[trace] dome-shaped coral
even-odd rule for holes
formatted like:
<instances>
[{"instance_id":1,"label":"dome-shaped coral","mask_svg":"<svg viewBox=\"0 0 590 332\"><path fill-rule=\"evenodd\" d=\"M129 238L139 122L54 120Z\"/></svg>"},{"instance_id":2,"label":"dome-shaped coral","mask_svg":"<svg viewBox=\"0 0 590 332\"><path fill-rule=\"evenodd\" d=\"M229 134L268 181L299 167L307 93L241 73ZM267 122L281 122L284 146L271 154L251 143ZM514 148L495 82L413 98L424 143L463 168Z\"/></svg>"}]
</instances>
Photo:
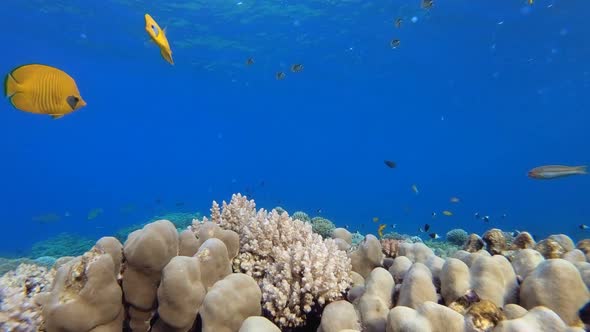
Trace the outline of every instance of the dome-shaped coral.
<instances>
[{"instance_id":1,"label":"dome-shaped coral","mask_svg":"<svg viewBox=\"0 0 590 332\"><path fill-rule=\"evenodd\" d=\"M461 229L454 229L448 232L447 231L446 238L447 242L448 242L455 245L460 246L464 245L467 240L469 235L468 234L465 230Z\"/></svg>"}]
</instances>

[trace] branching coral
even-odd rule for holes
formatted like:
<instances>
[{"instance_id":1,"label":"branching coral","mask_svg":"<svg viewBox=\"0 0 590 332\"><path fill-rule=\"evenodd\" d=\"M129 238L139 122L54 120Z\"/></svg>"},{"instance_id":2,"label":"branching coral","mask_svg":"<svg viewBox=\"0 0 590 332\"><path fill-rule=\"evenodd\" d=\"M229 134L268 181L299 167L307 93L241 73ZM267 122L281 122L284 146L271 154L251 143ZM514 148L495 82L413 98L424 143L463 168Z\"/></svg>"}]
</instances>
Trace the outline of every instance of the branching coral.
<instances>
[{"instance_id":1,"label":"branching coral","mask_svg":"<svg viewBox=\"0 0 590 332\"><path fill-rule=\"evenodd\" d=\"M316 306L323 306L330 302L342 299L344 293L351 283L351 263L345 252L340 250L333 239L323 240L320 235L313 233L311 225L299 220L294 220L285 213L280 214L274 210L270 212L263 209L256 211L255 202L239 194L233 195L230 203L223 202L222 209L214 202L211 211L211 220L222 227L237 232L240 237L240 253L234 260L234 269L252 276L262 288L262 303L264 311L281 327L294 327L304 325L306 321L306 315Z\"/></svg>"}]
</instances>

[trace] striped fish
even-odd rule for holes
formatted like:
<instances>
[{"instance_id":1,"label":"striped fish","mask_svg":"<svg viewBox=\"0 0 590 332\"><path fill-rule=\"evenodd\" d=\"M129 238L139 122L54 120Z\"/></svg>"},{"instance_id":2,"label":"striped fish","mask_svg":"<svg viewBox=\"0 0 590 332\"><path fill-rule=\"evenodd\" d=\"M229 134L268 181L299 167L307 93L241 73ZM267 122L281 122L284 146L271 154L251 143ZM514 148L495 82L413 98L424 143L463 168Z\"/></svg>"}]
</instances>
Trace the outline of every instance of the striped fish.
<instances>
[{"instance_id":1,"label":"striped fish","mask_svg":"<svg viewBox=\"0 0 590 332\"><path fill-rule=\"evenodd\" d=\"M15 68L6 76L4 84L4 91L13 106L18 109L27 112L38 114L46 114L51 116L55 119L59 118L74 111L86 106L86 102L82 98L75 82L73 78L66 73L54 67L38 64L30 64Z\"/></svg>"}]
</instances>

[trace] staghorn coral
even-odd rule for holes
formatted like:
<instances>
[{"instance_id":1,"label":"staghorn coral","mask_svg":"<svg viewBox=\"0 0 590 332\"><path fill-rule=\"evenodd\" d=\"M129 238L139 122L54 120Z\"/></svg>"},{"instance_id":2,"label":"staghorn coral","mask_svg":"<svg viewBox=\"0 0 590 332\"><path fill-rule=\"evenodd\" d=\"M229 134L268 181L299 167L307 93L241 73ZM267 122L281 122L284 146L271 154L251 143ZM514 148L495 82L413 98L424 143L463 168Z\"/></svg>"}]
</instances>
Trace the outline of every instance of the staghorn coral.
<instances>
[{"instance_id":1,"label":"staghorn coral","mask_svg":"<svg viewBox=\"0 0 590 332\"><path fill-rule=\"evenodd\" d=\"M223 202L221 210L215 201L212 208L211 220L224 228L238 233L240 237L240 251L233 263L234 270L251 276L257 281L262 291L262 309L280 328L300 326L306 324L306 316L316 305L321 307L330 302L342 299L344 293L351 284L351 263L345 252L339 250L333 239L323 240L321 236L313 233L311 224L290 218L286 213L280 214L274 210L270 212L263 209L256 211L255 203L244 196L238 194L232 196L230 203Z\"/></svg>"},{"instance_id":2,"label":"staghorn coral","mask_svg":"<svg viewBox=\"0 0 590 332\"><path fill-rule=\"evenodd\" d=\"M454 229L448 232L447 231L446 238L447 242L457 246L461 246L464 245L467 240L469 236L469 235L465 230L461 229Z\"/></svg>"}]
</instances>

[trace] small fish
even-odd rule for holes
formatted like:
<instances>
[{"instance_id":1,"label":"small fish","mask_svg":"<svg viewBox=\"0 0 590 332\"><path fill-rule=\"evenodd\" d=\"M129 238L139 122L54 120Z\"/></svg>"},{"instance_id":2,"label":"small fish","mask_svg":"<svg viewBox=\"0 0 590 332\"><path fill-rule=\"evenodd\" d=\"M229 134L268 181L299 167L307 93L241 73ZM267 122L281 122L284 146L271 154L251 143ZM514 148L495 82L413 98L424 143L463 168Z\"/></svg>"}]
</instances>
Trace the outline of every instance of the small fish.
<instances>
[{"instance_id":1,"label":"small fish","mask_svg":"<svg viewBox=\"0 0 590 332\"><path fill-rule=\"evenodd\" d=\"M372 220L374 222L379 222L379 217L373 217Z\"/></svg>"},{"instance_id":2,"label":"small fish","mask_svg":"<svg viewBox=\"0 0 590 332\"><path fill-rule=\"evenodd\" d=\"M50 115L53 119L57 119L82 108L87 105L81 96L75 81L71 76L61 70L54 67L38 64L28 64L16 68L6 75L4 82L4 93L14 107L22 111L38 114Z\"/></svg>"},{"instance_id":3,"label":"small fish","mask_svg":"<svg viewBox=\"0 0 590 332\"><path fill-rule=\"evenodd\" d=\"M416 185L417 184L413 184L412 186L412 190L415 194L419 194L419 191Z\"/></svg>"},{"instance_id":4,"label":"small fish","mask_svg":"<svg viewBox=\"0 0 590 332\"><path fill-rule=\"evenodd\" d=\"M349 228L349 225L345 225L345 227L348 231Z\"/></svg>"},{"instance_id":5,"label":"small fish","mask_svg":"<svg viewBox=\"0 0 590 332\"><path fill-rule=\"evenodd\" d=\"M389 226L393 229L395 229L397 226L397 224L392 224Z\"/></svg>"},{"instance_id":6,"label":"small fish","mask_svg":"<svg viewBox=\"0 0 590 332\"><path fill-rule=\"evenodd\" d=\"M283 72L277 72L275 75L276 79L279 80L283 80L286 76L287 75Z\"/></svg>"},{"instance_id":7,"label":"small fish","mask_svg":"<svg viewBox=\"0 0 590 332\"><path fill-rule=\"evenodd\" d=\"M430 227L430 225L429 224L425 224L422 228L418 229L421 230L419 231L424 233L429 231Z\"/></svg>"},{"instance_id":8,"label":"small fish","mask_svg":"<svg viewBox=\"0 0 590 332\"><path fill-rule=\"evenodd\" d=\"M385 165L390 168L395 168L397 166L395 162L390 160L384 160Z\"/></svg>"},{"instance_id":9,"label":"small fish","mask_svg":"<svg viewBox=\"0 0 590 332\"><path fill-rule=\"evenodd\" d=\"M322 213L322 209L320 208L319 207L316 211L317 214L321 214Z\"/></svg>"},{"instance_id":10,"label":"small fish","mask_svg":"<svg viewBox=\"0 0 590 332\"><path fill-rule=\"evenodd\" d=\"M364 228L365 226L365 224L363 223L361 223L361 228Z\"/></svg>"},{"instance_id":11,"label":"small fish","mask_svg":"<svg viewBox=\"0 0 590 332\"><path fill-rule=\"evenodd\" d=\"M298 72L302 71L304 67L303 66L302 64L293 64L291 67L291 71L294 72Z\"/></svg>"},{"instance_id":12,"label":"small fish","mask_svg":"<svg viewBox=\"0 0 590 332\"><path fill-rule=\"evenodd\" d=\"M395 49L399 47L400 45L400 40L398 39L392 39L390 42L390 44L391 48Z\"/></svg>"},{"instance_id":13,"label":"small fish","mask_svg":"<svg viewBox=\"0 0 590 332\"><path fill-rule=\"evenodd\" d=\"M394 22L395 27L397 28L401 28L403 21L403 19L401 18L397 18Z\"/></svg>"},{"instance_id":14,"label":"small fish","mask_svg":"<svg viewBox=\"0 0 590 332\"><path fill-rule=\"evenodd\" d=\"M587 166L576 166L554 165L545 165L547 166L542 166L531 169L528 173L528 177L535 179L551 179L574 175L583 175L587 174Z\"/></svg>"},{"instance_id":15,"label":"small fish","mask_svg":"<svg viewBox=\"0 0 590 332\"><path fill-rule=\"evenodd\" d=\"M578 227L582 230L586 230L590 228L590 227L584 224L580 224Z\"/></svg>"},{"instance_id":16,"label":"small fish","mask_svg":"<svg viewBox=\"0 0 590 332\"><path fill-rule=\"evenodd\" d=\"M479 219L481 218L481 215L477 212L474 214L474 218Z\"/></svg>"},{"instance_id":17,"label":"small fish","mask_svg":"<svg viewBox=\"0 0 590 332\"><path fill-rule=\"evenodd\" d=\"M432 212L431 216L433 217L431 218L435 218L437 215L437 213L436 212Z\"/></svg>"},{"instance_id":18,"label":"small fish","mask_svg":"<svg viewBox=\"0 0 590 332\"><path fill-rule=\"evenodd\" d=\"M254 64L254 59L251 57L247 59L245 63L248 67L249 66Z\"/></svg>"},{"instance_id":19,"label":"small fish","mask_svg":"<svg viewBox=\"0 0 590 332\"><path fill-rule=\"evenodd\" d=\"M92 220L96 218L101 214L103 213L103 209L101 208L97 208L92 210L88 213L87 220Z\"/></svg>"},{"instance_id":20,"label":"small fish","mask_svg":"<svg viewBox=\"0 0 590 332\"><path fill-rule=\"evenodd\" d=\"M383 235L383 230L385 229L387 225L386 224L382 224L380 225L379 225L378 229L377 233L378 231L379 238L382 238L384 234Z\"/></svg>"},{"instance_id":21,"label":"small fish","mask_svg":"<svg viewBox=\"0 0 590 332\"><path fill-rule=\"evenodd\" d=\"M457 197L451 197L450 200L451 203L459 203L460 201L461 200Z\"/></svg>"},{"instance_id":22,"label":"small fish","mask_svg":"<svg viewBox=\"0 0 590 332\"><path fill-rule=\"evenodd\" d=\"M489 222L490 217L486 215L486 216L483 217L482 220L487 223Z\"/></svg>"},{"instance_id":23,"label":"small fish","mask_svg":"<svg viewBox=\"0 0 590 332\"><path fill-rule=\"evenodd\" d=\"M503 213L501 217L503 219L507 217L507 214L505 213Z\"/></svg>"},{"instance_id":24,"label":"small fish","mask_svg":"<svg viewBox=\"0 0 590 332\"><path fill-rule=\"evenodd\" d=\"M161 56L168 62L173 65L172 52L168 40L167 41L165 30L162 30L158 24L150 15L146 13L144 17L145 19L145 29L148 34L152 40L160 49Z\"/></svg>"},{"instance_id":25,"label":"small fish","mask_svg":"<svg viewBox=\"0 0 590 332\"><path fill-rule=\"evenodd\" d=\"M451 211L445 210L441 213L443 213L443 215L448 216L452 216L453 214Z\"/></svg>"},{"instance_id":26,"label":"small fish","mask_svg":"<svg viewBox=\"0 0 590 332\"><path fill-rule=\"evenodd\" d=\"M436 233L430 233L429 236L431 239L435 240L440 238L440 236Z\"/></svg>"},{"instance_id":27,"label":"small fish","mask_svg":"<svg viewBox=\"0 0 590 332\"><path fill-rule=\"evenodd\" d=\"M174 205L177 207L181 207L185 205L185 203L183 202L178 202Z\"/></svg>"},{"instance_id":28,"label":"small fish","mask_svg":"<svg viewBox=\"0 0 590 332\"><path fill-rule=\"evenodd\" d=\"M426 9L431 9L434 3L434 0L422 0L421 4L421 8Z\"/></svg>"},{"instance_id":29,"label":"small fish","mask_svg":"<svg viewBox=\"0 0 590 332\"><path fill-rule=\"evenodd\" d=\"M156 198L154 202L157 204L161 204L162 202L163 201L159 198Z\"/></svg>"},{"instance_id":30,"label":"small fish","mask_svg":"<svg viewBox=\"0 0 590 332\"><path fill-rule=\"evenodd\" d=\"M531 5L533 4L533 0L528 0L528 4Z\"/></svg>"}]
</instances>

